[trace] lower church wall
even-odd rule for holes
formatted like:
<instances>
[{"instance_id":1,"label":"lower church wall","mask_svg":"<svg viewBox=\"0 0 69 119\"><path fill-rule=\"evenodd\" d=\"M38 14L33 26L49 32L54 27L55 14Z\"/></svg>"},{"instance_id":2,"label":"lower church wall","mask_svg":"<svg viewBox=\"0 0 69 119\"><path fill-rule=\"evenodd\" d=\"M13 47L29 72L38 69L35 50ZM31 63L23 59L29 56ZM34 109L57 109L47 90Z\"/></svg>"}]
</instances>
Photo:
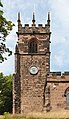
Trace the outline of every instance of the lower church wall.
<instances>
[{"instance_id":1,"label":"lower church wall","mask_svg":"<svg viewBox=\"0 0 69 119\"><path fill-rule=\"evenodd\" d=\"M65 91L68 91L69 94L69 82L68 80L69 76L67 76L64 78L65 77L61 78L60 76L53 77L49 75L47 78L47 83L45 91L45 101L43 96L44 90L44 81L41 81L36 78L36 81L35 79L33 80L32 80L31 76L29 80L25 79L25 83L23 79L22 89L22 91L20 87L17 92L15 87L16 85L17 88L19 83L16 83L17 80L14 79L14 84L15 86L12 88L14 88L13 90L15 93L15 95L13 93L14 97L13 96L14 100L13 98L14 101L13 101L16 105L15 98L16 96L17 98L19 90L21 90L21 98L19 94L18 101L19 99L21 100L20 107L16 107L18 108L16 109L14 104L13 103L14 107L13 106L14 113L19 113L19 110L21 110L20 114L21 113L27 113L25 114L32 112L40 112L55 111L68 110L69 108L67 108L67 99L66 94L67 92Z\"/></svg>"},{"instance_id":2,"label":"lower church wall","mask_svg":"<svg viewBox=\"0 0 69 119\"><path fill-rule=\"evenodd\" d=\"M66 89L68 88L69 84L67 83L51 83L49 84L50 86L50 108L53 112L54 111L58 110L56 111L61 110L67 109L67 105L66 98L64 94Z\"/></svg>"},{"instance_id":3,"label":"lower church wall","mask_svg":"<svg viewBox=\"0 0 69 119\"><path fill-rule=\"evenodd\" d=\"M51 75L54 73L50 73L47 80L47 84L50 88L50 110L54 111L63 110L68 110L69 108L69 106L67 102L67 93L69 93L69 75L65 75L69 73L68 72L64 73L61 75L61 73L54 72L56 73L53 74L59 74L57 75Z\"/></svg>"}]
</instances>

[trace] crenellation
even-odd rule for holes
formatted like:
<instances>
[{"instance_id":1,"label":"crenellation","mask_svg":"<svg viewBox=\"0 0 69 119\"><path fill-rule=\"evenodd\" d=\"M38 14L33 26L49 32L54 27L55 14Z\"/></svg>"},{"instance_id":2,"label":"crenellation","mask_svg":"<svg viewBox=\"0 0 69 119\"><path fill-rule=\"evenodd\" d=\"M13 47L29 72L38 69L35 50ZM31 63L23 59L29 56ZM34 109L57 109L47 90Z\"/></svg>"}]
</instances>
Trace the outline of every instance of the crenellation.
<instances>
[{"instance_id":1,"label":"crenellation","mask_svg":"<svg viewBox=\"0 0 69 119\"><path fill-rule=\"evenodd\" d=\"M21 33L24 33L25 29L25 27L22 27L22 29Z\"/></svg>"},{"instance_id":2,"label":"crenellation","mask_svg":"<svg viewBox=\"0 0 69 119\"><path fill-rule=\"evenodd\" d=\"M23 26L28 27L29 27L29 24L26 24Z\"/></svg>"},{"instance_id":3,"label":"crenellation","mask_svg":"<svg viewBox=\"0 0 69 119\"><path fill-rule=\"evenodd\" d=\"M38 27L43 27L43 24L38 24Z\"/></svg>"},{"instance_id":4,"label":"crenellation","mask_svg":"<svg viewBox=\"0 0 69 119\"><path fill-rule=\"evenodd\" d=\"M68 72L66 76L66 73L64 76L64 73L58 72L50 72L48 76L48 81L55 82L53 81L60 82L67 82L65 81L69 82L69 77Z\"/></svg>"},{"instance_id":5,"label":"crenellation","mask_svg":"<svg viewBox=\"0 0 69 119\"><path fill-rule=\"evenodd\" d=\"M50 72L49 75L54 76L69 76L69 72L63 72L65 73L59 72Z\"/></svg>"},{"instance_id":6,"label":"crenellation","mask_svg":"<svg viewBox=\"0 0 69 119\"><path fill-rule=\"evenodd\" d=\"M61 76L61 72L52 72L52 75L55 76Z\"/></svg>"},{"instance_id":7,"label":"crenellation","mask_svg":"<svg viewBox=\"0 0 69 119\"><path fill-rule=\"evenodd\" d=\"M34 27L36 27L36 24L31 24L32 29Z\"/></svg>"},{"instance_id":8,"label":"crenellation","mask_svg":"<svg viewBox=\"0 0 69 119\"><path fill-rule=\"evenodd\" d=\"M18 33L21 33L22 31L22 24L18 24Z\"/></svg>"},{"instance_id":9,"label":"crenellation","mask_svg":"<svg viewBox=\"0 0 69 119\"><path fill-rule=\"evenodd\" d=\"M63 75L68 76L69 76L69 71L67 71L63 73Z\"/></svg>"},{"instance_id":10,"label":"crenellation","mask_svg":"<svg viewBox=\"0 0 69 119\"><path fill-rule=\"evenodd\" d=\"M46 24L44 28L43 25L44 24L38 24L38 27L36 27L36 23L33 27L33 23L31 27L30 28L29 24L24 24L24 26L23 28L21 24L19 24L18 27L18 33L33 33L34 30L34 33L50 33L50 26Z\"/></svg>"}]
</instances>

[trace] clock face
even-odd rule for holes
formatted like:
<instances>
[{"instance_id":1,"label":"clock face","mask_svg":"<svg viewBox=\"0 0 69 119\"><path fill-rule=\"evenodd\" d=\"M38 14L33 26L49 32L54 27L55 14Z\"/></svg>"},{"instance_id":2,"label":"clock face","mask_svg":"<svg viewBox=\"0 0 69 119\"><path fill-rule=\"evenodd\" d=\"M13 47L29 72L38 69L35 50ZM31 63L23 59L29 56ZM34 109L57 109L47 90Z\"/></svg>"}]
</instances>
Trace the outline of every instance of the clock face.
<instances>
[{"instance_id":1,"label":"clock face","mask_svg":"<svg viewBox=\"0 0 69 119\"><path fill-rule=\"evenodd\" d=\"M39 69L35 66L32 66L29 70L31 74L34 74L32 75L37 74L38 70Z\"/></svg>"}]
</instances>

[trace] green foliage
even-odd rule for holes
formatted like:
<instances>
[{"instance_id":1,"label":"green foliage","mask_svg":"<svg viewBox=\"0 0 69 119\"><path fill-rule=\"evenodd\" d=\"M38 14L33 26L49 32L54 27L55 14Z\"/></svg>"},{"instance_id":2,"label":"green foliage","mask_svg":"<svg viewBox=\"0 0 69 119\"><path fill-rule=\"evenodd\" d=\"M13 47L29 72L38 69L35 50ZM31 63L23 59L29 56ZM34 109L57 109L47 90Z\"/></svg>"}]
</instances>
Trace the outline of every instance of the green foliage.
<instances>
[{"instance_id":1,"label":"green foliage","mask_svg":"<svg viewBox=\"0 0 69 119\"><path fill-rule=\"evenodd\" d=\"M5 112L10 112L11 114L12 110L12 75L7 76L3 76L2 72L1 74L0 72L0 114L3 114Z\"/></svg>"},{"instance_id":2,"label":"green foliage","mask_svg":"<svg viewBox=\"0 0 69 119\"><path fill-rule=\"evenodd\" d=\"M0 12L0 62L1 64L4 60L8 59L3 55L6 53L8 54L8 56L12 55L12 51L9 50L9 48L7 48L5 43L7 35L9 34L12 29L14 25L12 22L13 21L7 21L5 17L3 16L3 12L2 8L3 6L0 0L0 9L1 7Z\"/></svg>"},{"instance_id":3,"label":"green foliage","mask_svg":"<svg viewBox=\"0 0 69 119\"><path fill-rule=\"evenodd\" d=\"M3 5L0 0L0 6L3 7Z\"/></svg>"},{"instance_id":4,"label":"green foliage","mask_svg":"<svg viewBox=\"0 0 69 119\"><path fill-rule=\"evenodd\" d=\"M10 115L10 113L8 112L4 112L3 116L4 115Z\"/></svg>"}]
</instances>

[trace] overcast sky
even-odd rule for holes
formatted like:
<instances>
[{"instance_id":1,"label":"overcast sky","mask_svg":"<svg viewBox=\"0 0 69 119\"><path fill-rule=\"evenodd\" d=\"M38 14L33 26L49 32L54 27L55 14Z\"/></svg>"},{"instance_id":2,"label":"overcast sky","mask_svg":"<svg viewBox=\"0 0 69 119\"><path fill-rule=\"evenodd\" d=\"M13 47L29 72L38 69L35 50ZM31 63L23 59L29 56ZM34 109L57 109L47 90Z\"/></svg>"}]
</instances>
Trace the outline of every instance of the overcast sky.
<instances>
[{"instance_id":1,"label":"overcast sky","mask_svg":"<svg viewBox=\"0 0 69 119\"><path fill-rule=\"evenodd\" d=\"M43 23L41 24L46 24L47 18L47 13L50 12L51 18L51 33L52 31L51 38L51 59L50 63L51 67L51 71L59 71L63 72L65 71L69 71L69 0L2 0L3 5L4 15L8 20L12 20L15 24L15 26L10 34L7 38L7 46L13 51L13 55L8 58L8 60L1 64L0 62L0 72L3 72L5 76L6 75L13 74L15 71L15 61L14 57L15 47L16 44L18 39L16 34L17 30L17 13L20 12L21 14L21 19L23 26L26 22L27 23L31 24L32 18L32 14L35 9L36 24Z\"/></svg>"}]
</instances>

